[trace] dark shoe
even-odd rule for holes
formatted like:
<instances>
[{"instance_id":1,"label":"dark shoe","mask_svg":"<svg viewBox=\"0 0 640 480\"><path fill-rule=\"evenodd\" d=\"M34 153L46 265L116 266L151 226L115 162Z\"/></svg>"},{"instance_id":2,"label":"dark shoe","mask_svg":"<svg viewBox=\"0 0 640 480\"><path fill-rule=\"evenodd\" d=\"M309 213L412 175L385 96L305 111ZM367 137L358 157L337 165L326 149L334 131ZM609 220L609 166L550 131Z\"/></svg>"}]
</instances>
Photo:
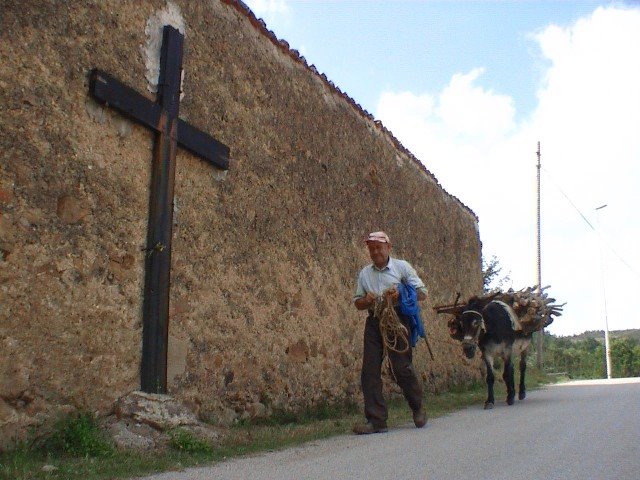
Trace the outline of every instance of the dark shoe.
<instances>
[{"instance_id":1,"label":"dark shoe","mask_svg":"<svg viewBox=\"0 0 640 480\"><path fill-rule=\"evenodd\" d=\"M413 413L413 419L414 423L417 428L421 428L425 426L427 422L427 417L422 407L420 409L414 412Z\"/></svg>"},{"instance_id":2,"label":"dark shoe","mask_svg":"<svg viewBox=\"0 0 640 480\"><path fill-rule=\"evenodd\" d=\"M378 427L374 426L371 422L367 422L363 424L358 424L354 425L353 429L353 433L360 435L367 434L380 433L384 433L388 431L388 429L386 426Z\"/></svg>"}]
</instances>

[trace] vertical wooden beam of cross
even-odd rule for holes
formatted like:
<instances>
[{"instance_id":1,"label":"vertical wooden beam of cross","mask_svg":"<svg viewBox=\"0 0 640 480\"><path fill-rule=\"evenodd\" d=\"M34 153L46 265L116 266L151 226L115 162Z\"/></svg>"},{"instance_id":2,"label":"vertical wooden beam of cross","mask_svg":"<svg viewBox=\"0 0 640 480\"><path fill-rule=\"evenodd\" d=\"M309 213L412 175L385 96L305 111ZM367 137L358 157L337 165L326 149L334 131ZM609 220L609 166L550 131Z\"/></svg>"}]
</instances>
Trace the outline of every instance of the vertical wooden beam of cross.
<instances>
[{"instance_id":1,"label":"vertical wooden beam of cross","mask_svg":"<svg viewBox=\"0 0 640 480\"><path fill-rule=\"evenodd\" d=\"M152 167L146 254L145 259L145 281L143 305L143 332L141 370L141 390L151 393L167 393L167 364L171 250L176 153L178 145L201 157L221 169L228 170L229 148L207 134L178 119L182 65L183 36L171 26L164 26L157 99L153 102L104 72L93 69L90 78L90 93L97 101L112 107L156 132Z\"/></svg>"}]
</instances>

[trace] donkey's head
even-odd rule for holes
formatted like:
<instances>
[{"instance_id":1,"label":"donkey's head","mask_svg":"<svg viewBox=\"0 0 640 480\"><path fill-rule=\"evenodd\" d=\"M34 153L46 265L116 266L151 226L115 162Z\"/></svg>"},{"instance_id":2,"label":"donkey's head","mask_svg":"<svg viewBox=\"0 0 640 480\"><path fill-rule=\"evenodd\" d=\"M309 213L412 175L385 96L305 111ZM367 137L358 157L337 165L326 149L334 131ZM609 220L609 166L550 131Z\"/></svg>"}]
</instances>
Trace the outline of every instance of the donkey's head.
<instances>
[{"instance_id":1,"label":"donkey's head","mask_svg":"<svg viewBox=\"0 0 640 480\"><path fill-rule=\"evenodd\" d=\"M460 313L456 316L459 332L458 334L461 340L464 353L466 357L470 359L474 357L480 337L486 330L485 321L482 313L485 307L494 299L495 295L488 297L472 297L467 304L462 308Z\"/></svg>"},{"instance_id":2,"label":"donkey's head","mask_svg":"<svg viewBox=\"0 0 640 480\"><path fill-rule=\"evenodd\" d=\"M459 316L460 329L462 337L462 346L464 355L470 359L474 357L479 339L482 333L486 331L485 323L481 311L473 309L465 309Z\"/></svg>"}]
</instances>

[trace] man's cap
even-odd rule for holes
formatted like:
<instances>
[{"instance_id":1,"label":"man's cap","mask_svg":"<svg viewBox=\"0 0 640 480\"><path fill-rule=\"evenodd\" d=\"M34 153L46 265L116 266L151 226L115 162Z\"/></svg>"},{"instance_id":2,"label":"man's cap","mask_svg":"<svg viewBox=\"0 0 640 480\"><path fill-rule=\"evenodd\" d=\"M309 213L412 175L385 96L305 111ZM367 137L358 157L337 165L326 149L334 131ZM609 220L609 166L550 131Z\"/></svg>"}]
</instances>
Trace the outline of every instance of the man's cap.
<instances>
[{"instance_id":1,"label":"man's cap","mask_svg":"<svg viewBox=\"0 0 640 480\"><path fill-rule=\"evenodd\" d=\"M390 243L390 240L388 235L383 231L379 231L377 232L373 232L369 234L366 240L366 242L371 242Z\"/></svg>"}]
</instances>

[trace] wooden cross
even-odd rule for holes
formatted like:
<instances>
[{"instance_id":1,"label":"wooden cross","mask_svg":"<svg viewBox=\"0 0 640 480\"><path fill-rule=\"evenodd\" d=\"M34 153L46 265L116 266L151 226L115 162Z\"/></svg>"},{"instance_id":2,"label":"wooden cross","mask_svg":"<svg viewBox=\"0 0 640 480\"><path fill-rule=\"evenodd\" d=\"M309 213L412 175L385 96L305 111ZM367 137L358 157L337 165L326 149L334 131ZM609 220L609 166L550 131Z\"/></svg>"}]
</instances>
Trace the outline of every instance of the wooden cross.
<instances>
[{"instance_id":1,"label":"wooden cross","mask_svg":"<svg viewBox=\"0 0 640 480\"><path fill-rule=\"evenodd\" d=\"M93 69L90 78L90 93L97 101L112 107L152 130L156 133L152 168L145 270L145 283L143 307L143 336L141 370L141 390L151 393L167 393L167 369L168 325L173 203L177 144L224 170L228 169L229 148L208 135L178 118L182 64L183 35L171 26L164 26L157 100L153 102L104 72Z\"/></svg>"}]
</instances>

